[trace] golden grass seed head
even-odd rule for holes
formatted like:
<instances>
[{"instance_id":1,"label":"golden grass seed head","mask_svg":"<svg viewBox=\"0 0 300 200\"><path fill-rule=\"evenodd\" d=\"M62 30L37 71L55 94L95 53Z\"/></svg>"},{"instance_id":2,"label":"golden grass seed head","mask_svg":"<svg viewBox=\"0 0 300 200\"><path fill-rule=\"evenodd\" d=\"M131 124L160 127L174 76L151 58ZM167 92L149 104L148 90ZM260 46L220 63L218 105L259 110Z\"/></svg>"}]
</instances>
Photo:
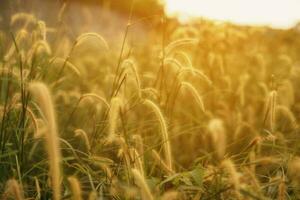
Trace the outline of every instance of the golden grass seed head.
<instances>
[{"instance_id":1,"label":"golden grass seed head","mask_svg":"<svg viewBox=\"0 0 300 200\"><path fill-rule=\"evenodd\" d=\"M52 98L49 90L46 85L40 82L33 82L29 84L29 89L37 101L40 108L45 118L46 125L47 129L45 136L46 145L46 149L48 154L51 180L53 192L53 200L59 200L61 197L61 186L60 188L61 176L60 168L61 156L59 139L56 122L54 106L52 102Z\"/></svg>"},{"instance_id":2,"label":"golden grass seed head","mask_svg":"<svg viewBox=\"0 0 300 200\"><path fill-rule=\"evenodd\" d=\"M113 142L116 138L117 134L116 134L118 123L118 117L122 108L123 103L121 99L118 97L113 97L110 104L109 117L109 128L108 132L107 141L109 143Z\"/></svg>"},{"instance_id":3,"label":"golden grass seed head","mask_svg":"<svg viewBox=\"0 0 300 200\"><path fill-rule=\"evenodd\" d=\"M80 183L76 177L72 176L68 177L68 182L69 182L72 193L72 199L75 200L82 200L82 193Z\"/></svg>"},{"instance_id":4,"label":"golden grass seed head","mask_svg":"<svg viewBox=\"0 0 300 200\"><path fill-rule=\"evenodd\" d=\"M144 103L147 106L153 110L157 118L158 118L161 130L161 135L163 140L164 156L165 154L166 163L169 169L172 169L172 157L171 146L168 133L167 126L165 119L159 107L153 102L149 100L145 100Z\"/></svg>"}]
</instances>

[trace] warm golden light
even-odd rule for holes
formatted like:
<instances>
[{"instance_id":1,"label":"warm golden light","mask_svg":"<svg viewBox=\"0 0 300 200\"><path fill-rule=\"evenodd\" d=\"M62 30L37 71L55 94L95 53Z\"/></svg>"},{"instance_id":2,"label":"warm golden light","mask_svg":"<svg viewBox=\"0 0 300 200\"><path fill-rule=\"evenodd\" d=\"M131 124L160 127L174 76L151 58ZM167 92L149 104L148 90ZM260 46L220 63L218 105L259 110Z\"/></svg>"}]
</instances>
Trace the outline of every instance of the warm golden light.
<instances>
[{"instance_id":1,"label":"warm golden light","mask_svg":"<svg viewBox=\"0 0 300 200\"><path fill-rule=\"evenodd\" d=\"M178 15L181 20L185 20L191 17L203 17L211 19L218 20L227 21L239 24L254 25L268 25L273 27L282 28L288 28L294 25L300 20L300 0L229 0L166 0L166 10L169 15Z\"/></svg>"}]
</instances>

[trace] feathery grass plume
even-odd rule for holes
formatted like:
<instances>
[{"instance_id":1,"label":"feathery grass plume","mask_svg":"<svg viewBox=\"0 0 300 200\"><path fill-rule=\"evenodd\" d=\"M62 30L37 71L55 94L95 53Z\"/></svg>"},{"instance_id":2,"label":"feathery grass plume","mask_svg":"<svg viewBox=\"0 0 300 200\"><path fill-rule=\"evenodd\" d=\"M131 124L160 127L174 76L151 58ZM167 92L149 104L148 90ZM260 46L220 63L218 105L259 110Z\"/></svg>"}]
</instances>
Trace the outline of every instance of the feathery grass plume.
<instances>
[{"instance_id":1,"label":"feathery grass plume","mask_svg":"<svg viewBox=\"0 0 300 200\"><path fill-rule=\"evenodd\" d=\"M215 118L210 120L208 126L208 130L209 134L208 135L210 143L210 144L212 147L217 158L220 160L224 157L226 150L226 137L225 128L222 120L220 119Z\"/></svg>"},{"instance_id":2,"label":"feathery grass plume","mask_svg":"<svg viewBox=\"0 0 300 200\"><path fill-rule=\"evenodd\" d=\"M70 176L69 178L68 176L68 181L70 185L72 193L72 199L75 200L81 200L82 198L82 193L80 183L76 177Z\"/></svg>"},{"instance_id":3,"label":"feathery grass plume","mask_svg":"<svg viewBox=\"0 0 300 200\"><path fill-rule=\"evenodd\" d=\"M23 28L27 29L25 28L31 23L36 23L36 19L34 15L22 12L20 12L15 14L11 17L10 25L12 26L16 24L16 23L20 21L24 21L24 23Z\"/></svg>"},{"instance_id":4,"label":"feathery grass plume","mask_svg":"<svg viewBox=\"0 0 300 200\"><path fill-rule=\"evenodd\" d=\"M233 185L235 191L236 197L237 199L241 199L241 196L239 191L240 189L240 184L239 175L236 169L235 164L229 159L225 159L227 160L223 160L221 164L222 167L225 168L225 169L229 175L229 180L232 185Z\"/></svg>"},{"instance_id":5,"label":"feathery grass plume","mask_svg":"<svg viewBox=\"0 0 300 200\"><path fill-rule=\"evenodd\" d=\"M49 90L45 84L38 82L33 82L29 84L29 89L35 98L38 103L41 110L45 118L47 130L45 134L46 145L45 146L48 154L51 180L53 192L53 200L59 200L61 197L61 187L60 189L61 175L60 168L61 156L59 140L56 123L54 107L52 102L52 98Z\"/></svg>"},{"instance_id":6,"label":"feathery grass plume","mask_svg":"<svg viewBox=\"0 0 300 200\"><path fill-rule=\"evenodd\" d=\"M41 199L41 190L39 182L37 177L36 176L34 177L36 190L37 194L36 199Z\"/></svg>"},{"instance_id":7,"label":"feathery grass plume","mask_svg":"<svg viewBox=\"0 0 300 200\"><path fill-rule=\"evenodd\" d=\"M116 137L116 133L118 117L120 111L122 107L122 102L120 98L118 97L113 97L110 104L109 117L109 129L107 138L107 142L110 143L114 141Z\"/></svg>"},{"instance_id":8,"label":"feathery grass plume","mask_svg":"<svg viewBox=\"0 0 300 200\"><path fill-rule=\"evenodd\" d=\"M195 87L191 84L187 82L182 82L181 85L187 89L188 90L189 90L192 95L196 100L202 111L205 112L205 108L202 98Z\"/></svg>"},{"instance_id":9,"label":"feathery grass plume","mask_svg":"<svg viewBox=\"0 0 300 200\"><path fill-rule=\"evenodd\" d=\"M106 40L100 35L96 33L92 32L87 32L89 33L84 33L82 34L78 37L77 38L74 44L73 48L75 48L75 47L80 45L84 40L88 38L92 38L92 37L97 39L105 48L106 49L108 50L109 48L109 46Z\"/></svg>"},{"instance_id":10,"label":"feathery grass plume","mask_svg":"<svg viewBox=\"0 0 300 200\"><path fill-rule=\"evenodd\" d=\"M144 104L153 110L155 114L159 121L161 132L160 130L163 141L163 146L166 163L169 169L173 170L172 163L172 155L171 146L167 129L167 125L164 118L162 113L159 107L154 103L150 100L146 100L145 99Z\"/></svg>"},{"instance_id":11,"label":"feathery grass plume","mask_svg":"<svg viewBox=\"0 0 300 200\"><path fill-rule=\"evenodd\" d=\"M162 195L161 200L178 200L179 198L179 193L176 191L168 191L166 192Z\"/></svg>"},{"instance_id":12,"label":"feathery grass plume","mask_svg":"<svg viewBox=\"0 0 300 200\"><path fill-rule=\"evenodd\" d=\"M75 132L75 136L80 136L84 139L88 152L89 150L90 152L91 148L90 144L89 139L86 132L84 130L80 129L77 129L73 132Z\"/></svg>"},{"instance_id":13,"label":"feathery grass plume","mask_svg":"<svg viewBox=\"0 0 300 200\"><path fill-rule=\"evenodd\" d=\"M197 44L199 41L198 39L192 38L187 38L185 39L180 39L172 42L165 47L165 54L166 56L170 54L171 52L177 48L187 45L193 44Z\"/></svg>"},{"instance_id":14,"label":"feathery grass plume","mask_svg":"<svg viewBox=\"0 0 300 200\"><path fill-rule=\"evenodd\" d=\"M134 178L135 183L139 188L141 192L140 191L142 198L142 200L152 200L154 199L148 186L145 179L137 169L132 169L132 174Z\"/></svg>"},{"instance_id":15,"label":"feathery grass plume","mask_svg":"<svg viewBox=\"0 0 300 200\"><path fill-rule=\"evenodd\" d=\"M158 151L152 150L151 153L153 159L155 160L156 164L158 164L166 173L166 174L170 175L174 174L174 171L171 170L161 158L157 152Z\"/></svg>"},{"instance_id":16,"label":"feathery grass plume","mask_svg":"<svg viewBox=\"0 0 300 200\"><path fill-rule=\"evenodd\" d=\"M51 58L50 63L52 63L59 66L65 65L67 67L78 76L81 76L81 74L77 67L68 60L62 58L56 57L52 59Z\"/></svg>"},{"instance_id":17,"label":"feathery grass plume","mask_svg":"<svg viewBox=\"0 0 300 200\"><path fill-rule=\"evenodd\" d=\"M7 197L12 197L16 200L24 200L24 195L23 191L21 187L15 179L12 179L8 180L6 184L6 188L4 193L2 197L3 199L7 199Z\"/></svg>"}]
</instances>

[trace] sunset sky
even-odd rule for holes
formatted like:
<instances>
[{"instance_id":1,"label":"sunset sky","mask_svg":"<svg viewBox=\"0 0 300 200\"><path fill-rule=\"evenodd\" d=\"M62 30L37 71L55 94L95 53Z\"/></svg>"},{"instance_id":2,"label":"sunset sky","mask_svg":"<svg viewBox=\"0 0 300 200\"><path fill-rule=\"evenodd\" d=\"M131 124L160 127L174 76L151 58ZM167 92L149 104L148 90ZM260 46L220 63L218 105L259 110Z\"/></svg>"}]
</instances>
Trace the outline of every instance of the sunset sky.
<instances>
[{"instance_id":1,"label":"sunset sky","mask_svg":"<svg viewBox=\"0 0 300 200\"><path fill-rule=\"evenodd\" d=\"M200 17L204 17L217 20L228 21L239 24L254 25L269 25L273 27L282 28L288 28L296 24L300 19L300 0L165 0L166 4L166 10L169 15L177 14L182 21L186 20L192 16Z\"/></svg>"}]
</instances>

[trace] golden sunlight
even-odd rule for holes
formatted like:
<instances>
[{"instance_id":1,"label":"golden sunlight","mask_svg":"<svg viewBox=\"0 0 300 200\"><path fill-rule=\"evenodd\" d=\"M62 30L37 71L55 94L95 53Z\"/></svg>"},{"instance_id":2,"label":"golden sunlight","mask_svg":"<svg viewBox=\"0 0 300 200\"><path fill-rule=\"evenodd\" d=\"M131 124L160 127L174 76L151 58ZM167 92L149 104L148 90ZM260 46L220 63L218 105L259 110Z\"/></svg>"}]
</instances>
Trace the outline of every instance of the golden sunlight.
<instances>
[{"instance_id":1,"label":"golden sunlight","mask_svg":"<svg viewBox=\"0 0 300 200\"><path fill-rule=\"evenodd\" d=\"M166 11L168 15L177 15L181 21L185 21L192 17L202 17L210 19L217 20L226 21L238 24L253 25L267 25L278 28L288 28L296 24L300 19L300 0L273 0L275 1L267 0L264 1L260 0L252 0L248 1L242 0L182 0L165 0L166 4Z\"/></svg>"}]
</instances>

